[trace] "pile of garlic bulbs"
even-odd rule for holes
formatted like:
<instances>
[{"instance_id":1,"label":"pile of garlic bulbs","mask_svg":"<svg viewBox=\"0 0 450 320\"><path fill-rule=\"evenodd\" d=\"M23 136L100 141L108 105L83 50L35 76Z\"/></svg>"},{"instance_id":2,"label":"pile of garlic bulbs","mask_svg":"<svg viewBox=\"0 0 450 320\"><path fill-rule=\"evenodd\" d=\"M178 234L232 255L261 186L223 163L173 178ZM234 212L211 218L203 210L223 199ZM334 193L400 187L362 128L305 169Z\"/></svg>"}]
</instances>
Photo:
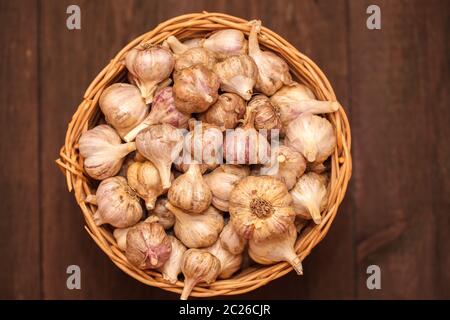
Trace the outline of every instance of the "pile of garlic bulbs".
<instances>
[{"instance_id":1,"label":"pile of garlic bulbs","mask_svg":"<svg viewBox=\"0 0 450 320\"><path fill-rule=\"evenodd\" d=\"M327 161L336 147L335 130L323 114L337 111L340 105L334 101L319 101L308 87L293 80L287 63L277 54L260 48L258 38L261 28L261 21L252 21L248 40L241 31L232 29L220 30L205 38L191 39L181 42L173 35L160 45L140 45L127 53L124 63L128 71L128 83L115 83L106 88L99 99L99 105L106 122L83 133L79 141L79 150L84 162L85 174L100 181L95 194L85 199L97 208L92 218L96 224L112 226L117 245L124 253L129 263L138 269L154 269L160 272L162 280L173 284L184 280L182 299L186 299L195 285L230 278L243 268L243 261L266 265L284 261L290 264L298 274L302 274L302 264L294 249L301 227L311 223L320 224L328 200Z\"/></svg>"}]
</instances>

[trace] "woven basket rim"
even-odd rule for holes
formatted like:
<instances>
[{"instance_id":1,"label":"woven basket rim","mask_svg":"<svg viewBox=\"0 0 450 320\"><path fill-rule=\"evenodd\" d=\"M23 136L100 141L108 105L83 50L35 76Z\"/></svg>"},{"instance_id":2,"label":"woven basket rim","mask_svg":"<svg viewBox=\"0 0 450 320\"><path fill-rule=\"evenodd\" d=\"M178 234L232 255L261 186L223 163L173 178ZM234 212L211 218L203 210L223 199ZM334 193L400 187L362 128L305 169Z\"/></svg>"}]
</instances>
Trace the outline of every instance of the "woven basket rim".
<instances>
[{"instance_id":1,"label":"woven basket rim","mask_svg":"<svg viewBox=\"0 0 450 320\"><path fill-rule=\"evenodd\" d=\"M248 36L250 29L249 21L222 13L211 13L204 11L200 13L191 13L175 17L159 24L152 30L138 37L126 45L97 76L88 87L81 102L69 123L64 144L60 151L60 157L56 162L65 176L69 192L74 191L75 198L83 213L86 222L85 229L100 248L113 262L118 267L130 276L145 284L180 294L183 287L182 281L171 284L164 281L160 273L152 270L145 271L137 269L126 260L124 253L119 250L115 241L107 227L95 225L92 218L94 206L84 201L87 196L94 193L83 168L83 159L79 156L78 141L80 135L99 119L98 100L104 89L113 82L123 79L124 75L123 56L132 48L142 43L158 44L171 35L174 35L181 39L192 37L196 34L206 33L225 28L234 28L242 31ZM327 116L336 132L337 145L331 158L330 191L329 200L321 223L316 225L298 239L295 248L299 258L303 261L317 244L325 237L337 213L337 209L344 197L352 171L351 146L351 135L350 126L344 109L341 105L339 110ZM312 89L319 100L337 100L329 81L317 65L280 36L262 25L259 41L266 47L276 52L289 62L291 71L298 80ZM249 268L226 280L218 280L210 285L200 284L195 287L190 296L205 297L242 294L261 287L293 270L286 261L272 265L255 268Z\"/></svg>"}]
</instances>

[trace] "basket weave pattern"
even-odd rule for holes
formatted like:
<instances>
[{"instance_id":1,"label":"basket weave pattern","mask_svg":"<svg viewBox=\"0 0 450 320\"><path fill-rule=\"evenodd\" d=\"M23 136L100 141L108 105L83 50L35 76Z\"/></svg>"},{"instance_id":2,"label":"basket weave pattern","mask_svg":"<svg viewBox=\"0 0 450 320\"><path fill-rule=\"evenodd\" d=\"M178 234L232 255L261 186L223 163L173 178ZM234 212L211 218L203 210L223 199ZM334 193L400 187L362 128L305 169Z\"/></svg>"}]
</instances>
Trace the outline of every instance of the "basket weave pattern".
<instances>
[{"instance_id":1,"label":"basket weave pattern","mask_svg":"<svg viewBox=\"0 0 450 320\"><path fill-rule=\"evenodd\" d=\"M158 25L155 29L138 37L122 49L98 75L92 82L86 91L82 101L68 126L64 145L60 152L60 158L56 161L65 175L69 191L73 193L84 215L87 231L97 244L119 268L142 283L180 294L184 285L182 281L172 284L165 282L159 272L150 270L139 270L127 261L123 252L119 249L109 228L95 225L92 215L96 207L84 201L87 195L95 194L94 185L83 169L83 159L79 156L78 143L81 134L96 125L101 116L98 101L104 89L113 83L126 80L126 70L121 62L130 49L142 43L160 44L169 36L174 35L180 39L203 36L217 30L231 28L240 30L248 36L251 27L246 20L224 14L203 12L176 17ZM326 235L337 213L338 207L344 197L351 174L352 166L350 151L351 145L350 127L344 110L341 106L338 111L327 115L335 130L337 141L337 146L331 158L330 191L328 204L320 224L308 229L297 241L294 248L302 261ZM284 39L269 29L262 27L259 37L260 45L277 53L287 61L295 79L311 88L319 100L336 100L332 87L323 73L309 58L302 54ZM230 279L216 281L210 285L202 284L196 285L190 296L201 297L242 294L262 286L290 272L293 268L287 263L283 262L273 265L247 268Z\"/></svg>"}]
</instances>

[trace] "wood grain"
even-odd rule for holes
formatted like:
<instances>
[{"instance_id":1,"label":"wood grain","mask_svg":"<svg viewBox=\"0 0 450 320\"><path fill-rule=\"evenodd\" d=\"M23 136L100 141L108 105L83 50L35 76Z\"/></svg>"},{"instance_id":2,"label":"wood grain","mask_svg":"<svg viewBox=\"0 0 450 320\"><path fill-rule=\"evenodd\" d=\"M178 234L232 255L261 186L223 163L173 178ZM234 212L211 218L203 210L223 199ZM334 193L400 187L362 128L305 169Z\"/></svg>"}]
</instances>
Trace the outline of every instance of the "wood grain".
<instances>
[{"instance_id":1,"label":"wood grain","mask_svg":"<svg viewBox=\"0 0 450 320\"><path fill-rule=\"evenodd\" d=\"M0 223L0 251L2 256L0 260L0 299L36 299L40 297L40 251L39 228L40 224L39 209L39 128L38 124L39 118L38 70L37 23L38 19L36 1L0 1L0 37L2 45L0 47L0 104L1 108L0 123L0 135L2 139L0 146L0 192L1 196L0 209L2 216Z\"/></svg>"}]
</instances>

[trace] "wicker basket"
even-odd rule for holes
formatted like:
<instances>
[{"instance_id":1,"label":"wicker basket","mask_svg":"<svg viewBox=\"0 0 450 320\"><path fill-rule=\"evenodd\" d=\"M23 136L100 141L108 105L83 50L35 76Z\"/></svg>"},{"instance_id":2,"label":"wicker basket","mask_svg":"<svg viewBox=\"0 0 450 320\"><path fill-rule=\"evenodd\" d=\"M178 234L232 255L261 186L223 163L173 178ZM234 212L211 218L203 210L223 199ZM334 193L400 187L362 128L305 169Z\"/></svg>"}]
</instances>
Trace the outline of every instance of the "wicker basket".
<instances>
[{"instance_id":1,"label":"wicker basket","mask_svg":"<svg viewBox=\"0 0 450 320\"><path fill-rule=\"evenodd\" d=\"M104 89L112 83L124 80L126 71L121 61L129 50L142 43L160 43L168 37L174 35L181 39L207 34L213 31L228 28L233 28L243 31L247 36L251 30L248 21L224 14L203 12L180 16L160 24L153 30L137 38L124 47L96 77L85 92L83 99L68 126L65 142L60 152L60 159L55 160L65 174L69 191L74 191L75 197L83 212L86 223L86 230L97 244L119 268L142 283L180 294L184 284L179 280L175 285L164 282L159 272L149 270L145 271L136 268L127 261L124 255L118 248L109 228L95 226L92 217L95 207L85 202L86 196L95 193L94 184L83 171L83 159L79 156L78 141L81 134L93 126L100 120L101 114L98 107L98 100ZM350 152L351 140L349 123L342 106L338 111L327 116L335 129L337 140L337 146L331 159L330 197L321 224L311 228L298 239L295 248L302 261L327 233L336 215L338 207L344 197L351 174L352 165ZM320 100L336 100L332 87L323 73L309 58L302 54L284 39L264 26L259 36L260 44L282 56L289 64L295 79L311 88ZM265 285L271 281L283 276L293 269L288 263L283 263L255 268L246 268L229 280L219 280L210 285L202 284L196 286L190 296L203 297L243 294Z\"/></svg>"}]
</instances>

